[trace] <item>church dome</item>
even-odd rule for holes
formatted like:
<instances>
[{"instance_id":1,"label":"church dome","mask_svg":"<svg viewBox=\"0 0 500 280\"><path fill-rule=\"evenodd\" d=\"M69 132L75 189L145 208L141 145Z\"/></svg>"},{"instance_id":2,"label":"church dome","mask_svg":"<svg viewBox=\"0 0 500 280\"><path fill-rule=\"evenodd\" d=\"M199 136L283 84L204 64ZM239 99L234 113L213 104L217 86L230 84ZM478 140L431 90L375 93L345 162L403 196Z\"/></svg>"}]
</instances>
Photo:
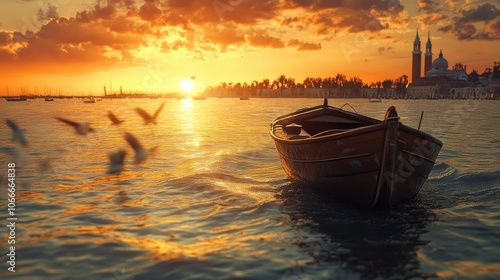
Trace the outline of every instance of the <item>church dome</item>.
<instances>
[{"instance_id":1,"label":"church dome","mask_svg":"<svg viewBox=\"0 0 500 280\"><path fill-rule=\"evenodd\" d=\"M439 57L433 61L432 66L433 69L442 70L447 70L448 68L448 62L443 56L442 51L440 51Z\"/></svg>"}]
</instances>

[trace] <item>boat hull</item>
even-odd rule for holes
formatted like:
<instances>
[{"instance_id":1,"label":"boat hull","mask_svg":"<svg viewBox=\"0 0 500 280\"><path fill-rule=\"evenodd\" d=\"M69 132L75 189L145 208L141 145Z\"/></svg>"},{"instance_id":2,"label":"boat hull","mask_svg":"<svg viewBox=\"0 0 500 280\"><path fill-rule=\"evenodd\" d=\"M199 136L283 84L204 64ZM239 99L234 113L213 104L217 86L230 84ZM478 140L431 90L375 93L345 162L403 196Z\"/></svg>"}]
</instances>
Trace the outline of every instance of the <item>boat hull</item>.
<instances>
[{"instance_id":1,"label":"boat hull","mask_svg":"<svg viewBox=\"0 0 500 280\"><path fill-rule=\"evenodd\" d=\"M27 101L27 98L25 97L21 97L17 98L6 98L7 101L11 102L26 101Z\"/></svg>"},{"instance_id":2,"label":"boat hull","mask_svg":"<svg viewBox=\"0 0 500 280\"><path fill-rule=\"evenodd\" d=\"M380 207L385 208L410 200L418 193L432 169L442 145L440 141L431 136L400 123L397 117L332 134L318 137L307 136L288 138L279 134L280 127L287 123L308 123L303 120L308 118L307 112L297 116L285 117L274 121L271 126L271 133L284 170L292 179L305 182L317 187L342 200L362 208ZM334 109L324 108L324 114L328 116L328 111Z\"/></svg>"}]
</instances>

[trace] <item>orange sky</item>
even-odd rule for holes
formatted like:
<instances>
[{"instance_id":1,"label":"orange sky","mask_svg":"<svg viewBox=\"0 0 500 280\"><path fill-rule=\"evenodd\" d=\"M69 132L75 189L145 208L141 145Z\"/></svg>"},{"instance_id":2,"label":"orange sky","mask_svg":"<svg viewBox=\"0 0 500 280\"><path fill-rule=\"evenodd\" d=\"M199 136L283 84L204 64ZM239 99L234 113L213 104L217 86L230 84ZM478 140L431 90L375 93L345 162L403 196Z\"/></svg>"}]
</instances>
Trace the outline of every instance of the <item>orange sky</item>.
<instances>
[{"instance_id":1,"label":"orange sky","mask_svg":"<svg viewBox=\"0 0 500 280\"><path fill-rule=\"evenodd\" d=\"M50 89L51 93L83 95L102 94L104 84L116 93L121 85L124 90L159 93L180 91L179 85L182 79L195 76L195 92L222 82L249 82L268 78L272 80L283 74L300 82L307 76L326 77L341 73L362 78L365 83L406 75L411 76L411 53L415 30L419 28L423 51L430 30L435 60L440 48L451 66L458 62L466 64L468 72L476 68L480 73L500 59L500 5L499 1L421 0L416 1L382 0L369 1L361 0L338 1L314 0L73 0L3 0L0 15L0 95L5 94L8 87L10 94L20 93L23 87L42 94Z\"/></svg>"}]
</instances>

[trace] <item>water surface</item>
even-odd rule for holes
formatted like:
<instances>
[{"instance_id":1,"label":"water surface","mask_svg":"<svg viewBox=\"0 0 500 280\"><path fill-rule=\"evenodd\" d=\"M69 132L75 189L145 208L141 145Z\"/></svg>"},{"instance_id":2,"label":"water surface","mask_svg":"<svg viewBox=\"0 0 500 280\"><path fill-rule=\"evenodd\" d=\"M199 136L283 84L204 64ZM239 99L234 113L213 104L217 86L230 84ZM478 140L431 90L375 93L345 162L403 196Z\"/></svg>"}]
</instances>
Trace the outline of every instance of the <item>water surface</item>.
<instances>
[{"instance_id":1,"label":"water surface","mask_svg":"<svg viewBox=\"0 0 500 280\"><path fill-rule=\"evenodd\" d=\"M136 99L104 100L91 105L72 99L54 101L0 102L1 219L7 224L6 163L15 162L17 191L16 274L6 271L7 230L1 230L0 247L4 259L0 276L16 279L456 279L500 279L500 215L498 203L500 195L500 121L498 117L498 101L409 100L384 100L380 103L371 103L364 99L345 100L331 99L330 104L338 107L348 102L360 113L381 119L390 105L395 105L403 123L417 127L422 110L424 114L421 129L439 138L444 144L432 173L416 199L387 213L357 210L289 180L283 170L268 131L270 122L277 116L302 108L322 104L322 99L255 99L247 100L209 98L205 101L166 99ZM132 152L122 136L125 131L135 134L145 147L158 147L155 154L141 165L132 165ZM119 175L107 175L107 153L123 147L128 151L125 170ZM72 128L54 120L56 116L91 122L97 131L86 136L77 135ZM12 142L9 128L3 124L5 118L13 119L25 130L30 145L25 149ZM138 106L152 113L163 101L166 105L156 125L145 126L133 109ZM119 127L112 126L106 116L108 109L126 121Z\"/></svg>"}]
</instances>

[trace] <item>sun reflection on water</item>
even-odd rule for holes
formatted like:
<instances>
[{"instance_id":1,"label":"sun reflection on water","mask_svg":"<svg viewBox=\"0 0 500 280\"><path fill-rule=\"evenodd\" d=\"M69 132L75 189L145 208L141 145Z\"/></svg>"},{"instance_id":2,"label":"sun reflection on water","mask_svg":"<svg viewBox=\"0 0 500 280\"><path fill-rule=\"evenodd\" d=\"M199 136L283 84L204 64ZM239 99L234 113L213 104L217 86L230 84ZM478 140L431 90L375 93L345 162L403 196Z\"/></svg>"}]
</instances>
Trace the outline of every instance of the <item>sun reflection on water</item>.
<instances>
[{"instance_id":1,"label":"sun reflection on water","mask_svg":"<svg viewBox=\"0 0 500 280\"><path fill-rule=\"evenodd\" d=\"M172 272L180 279L192 277L192 273L209 272L205 278L233 278L238 273L244 278L267 279L283 277L288 269L298 273L295 278L320 279L319 273L336 278L330 272L335 270L377 271L372 258L361 264L365 255L379 256L376 243L357 238L365 234L356 231L359 218L343 217L344 209L335 215L317 215L324 205L316 200L304 203L304 195L288 182L268 134L268 126L273 117L301 106L318 105L318 100L253 100L243 103L236 99L207 98L203 101L167 99L156 124L145 125L134 109L138 106L151 113L158 108L158 100L104 100L85 107L77 100L58 100L60 105L48 108L36 101L27 101L24 113L9 105L2 108L2 114L18 117L20 126L26 127L31 146L24 150L13 146L7 134L0 134L0 162L3 166L7 160L19 160L19 215L21 222L16 237L20 244L19 265L30 279L44 272L47 278L71 278L77 268L82 279L113 279L112 273L126 262L129 279L149 279ZM402 228L404 234L414 232L416 241L404 239L403 253L410 252L408 263L422 263L414 268L443 277L474 277L475 271L486 278L500 273L491 260L499 255L494 250L498 221L494 207L495 189L498 185L497 149L491 153L481 152L479 163L472 147L465 152L458 148L464 141L458 130L453 134L443 130L448 139L441 161L459 170L431 179L421 203L426 210L430 205L439 204L444 210L429 209L458 223L435 222L435 226L422 228L430 232L420 237L419 218L410 213ZM334 260L322 266L313 258L319 244L330 239L348 248L352 243L362 250L332 252ZM140 165L132 164L134 153L122 136L125 132L133 133L145 148L158 147L157 152ZM80 121L91 121L97 133L82 137L70 129L55 122L52 115L59 115ZM107 153L122 148L126 150L125 166L121 174L105 174L108 167ZM417 113L409 114L415 104L400 100L397 106L406 123L418 122ZM491 257L476 255L477 261L466 261L469 251L463 248L474 246L486 251ZM119 126L111 125L105 115L109 109L126 121ZM499 146L495 132L490 130L491 138L483 137L483 147ZM393 239L394 231L392 227L387 237L381 237L381 244L397 245L398 239ZM461 213L472 215L476 228L467 226ZM477 162L474 172L464 167L464 160ZM426 129L432 129L431 120L440 119L427 113ZM442 234L450 229L462 234L448 238ZM456 257L439 253L441 247L456 253ZM474 132L474 125L464 122L463 126ZM464 210L454 201L466 201ZM386 111L373 107L370 112L377 113ZM0 242L6 244L8 235L2 235ZM5 197L7 188L1 188L0 197ZM399 257L386 257L399 264ZM5 175L0 174L0 181L5 185ZM443 108L434 104L436 114ZM7 207L4 199L0 204L3 209ZM315 266L300 265L311 261ZM188 270L180 262L194 268ZM360 101L356 109L364 107ZM353 234L345 233L351 227Z\"/></svg>"}]
</instances>

